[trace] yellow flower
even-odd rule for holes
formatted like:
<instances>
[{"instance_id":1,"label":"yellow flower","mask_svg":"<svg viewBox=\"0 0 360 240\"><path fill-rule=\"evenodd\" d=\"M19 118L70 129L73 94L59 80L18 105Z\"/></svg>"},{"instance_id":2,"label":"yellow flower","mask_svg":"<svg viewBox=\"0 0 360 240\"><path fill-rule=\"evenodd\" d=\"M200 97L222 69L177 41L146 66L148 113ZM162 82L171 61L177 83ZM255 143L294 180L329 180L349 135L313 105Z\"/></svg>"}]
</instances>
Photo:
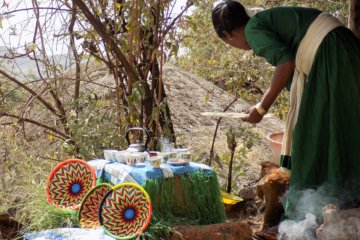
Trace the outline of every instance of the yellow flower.
<instances>
[{"instance_id":1,"label":"yellow flower","mask_svg":"<svg viewBox=\"0 0 360 240\"><path fill-rule=\"evenodd\" d=\"M211 65L213 65L217 63L218 62L214 59L210 59L209 61L208 59L208 64Z\"/></svg>"}]
</instances>

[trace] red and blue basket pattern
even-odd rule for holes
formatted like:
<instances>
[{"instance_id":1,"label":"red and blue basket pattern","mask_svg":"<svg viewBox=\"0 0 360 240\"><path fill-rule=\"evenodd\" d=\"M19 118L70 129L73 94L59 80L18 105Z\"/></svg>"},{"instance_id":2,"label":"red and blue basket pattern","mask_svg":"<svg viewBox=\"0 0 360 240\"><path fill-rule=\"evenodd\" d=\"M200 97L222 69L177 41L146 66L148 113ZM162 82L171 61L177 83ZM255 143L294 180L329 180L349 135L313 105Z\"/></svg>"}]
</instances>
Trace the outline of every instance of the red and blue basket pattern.
<instances>
[{"instance_id":1,"label":"red and blue basket pattern","mask_svg":"<svg viewBox=\"0 0 360 240\"><path fill-rule=\"evenodd\" d=\"M94 187L96 182L96 178L95 173L92 167L83 160L75 159L70 159L63 162L56 166L49 176L46 188L46 192L48 200L51 204L57 207L65 209L74 210L78 209L85 195Z\"/></svg>"},{"instance_id":2,"label":"red and blue basket pattern","mask_svg":"<svg viewBox=\"0 0 360 240\"><path fill-rule=\"evenodd\" d=\"M106 233L117 239L130 239L136 237L146 229L150 222L152 211L152 205L149 196L144 189L137 184L131 183L123 183L114 187L112 191L108 192L103 199L99 209L99 217L100 223L105 230Z\"/></svg>"},{"instance_id":3,"label":"red and blue basket pattern","mask_svg":"<svg viewBox=\"0 0 360 240\"><path fill-rule=\"evenodd\" d=\"M96 228L100 227L100 223L98 217L98 212L100 204L102 200L106 193L110 191L113 187L109 184L105 184L105 183L96 186L87 193L82 202L78 213L78 217L81 227L86 228Z\"/></svg>"}]
</instances>

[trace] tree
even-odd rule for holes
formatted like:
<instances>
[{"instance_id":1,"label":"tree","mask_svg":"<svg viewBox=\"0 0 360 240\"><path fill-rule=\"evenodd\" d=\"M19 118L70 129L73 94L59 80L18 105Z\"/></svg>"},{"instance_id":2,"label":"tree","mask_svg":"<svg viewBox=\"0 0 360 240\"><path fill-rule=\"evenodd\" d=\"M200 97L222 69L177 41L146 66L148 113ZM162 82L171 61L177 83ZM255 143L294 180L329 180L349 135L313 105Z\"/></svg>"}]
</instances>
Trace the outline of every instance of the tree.
<instances>
[{"instance_id":1,"label":"tree","mask_svg":"<svg viewBox=\"0 0 360 240\"><path fill-rule=\"evenodd\" d=\"M102 60L107 63L110 69L114 74L117 84L117 102L122 102L122 105L127 107L127 115L137 111L135 118L139 120L139 124L146 127L154 132L170 130L170 137L174 140L175 136L171 121L170 109L166 103L166 95L162 78L162 66L165 43L167 34L171 32L174 25L183 12L193 4L190 0L181 14L172 21L169 22L170 16L166 15L169 11L171 1L150 0L122 1L110 2L112 1L99 1L97 4L91 1L87 4L79 0L73 0L74 4L79 8L84 15L85 18L93 28L83 29L89 32L93 29L98 33L102 40L108 55L113 56ZM141 98L140 103L137 109L129 105L129 100L127 97L131 96L135 91L139 91ZM99 45L93 44L94 49L89 52L94 55L101 50ZM87 39L94 44L96 40L87 34Z\"/></svg>"},{"instance_id":2,"label":"tree","mask_svg":"<svg viewBox=\"0 0 360 240\"><path fill-rule=\"evenodd\" d=\"M6 70L0 70L3 77L2 83L7 85L8 92L18 89L23 93L23 97L15 108L9 109L1 108L0 117L27 124L36 125L48 133L72 146L78 154L82 147L81 138L77 137L78 128L84 127L83 121L90 119L84 115L87 107L94 106L93 102L99 102L96 94L84 90L84 84L98 84L89 78L91 62L95 61L104 64L113 76L115 83L115 99L100 99L111 104L105 109L97 109L99 115L104 115L98 124L104 123L108 120L105 125L111 125L113 130L108 132L124 137L126 129L135 125L145 127L157 136L164 134L175 141L175 134L172 124L170 111L167 104L165 88L162 79L162 66L168 54L177 47L172 43L176 31L175 27L178 21L187 9L193 4L189 0L177 16L173 16L173 8L176 1L146 0L135 0L131 1L121 0L112 1L104 0L95 0L87 1L75 0L45 1L31 0L31 7L24 7L20 4L12 5L4 1L3 9L7 9L2 14L4 20L19 12L33 14L26 19L26 24L34 23L35 27L32 33L32 41L24 47L7 44L7 53L2 56L3 60L26 58L34 60L36 64L36 73L32 73L33 77L32 81L25 75L18 77ZM69 50L71 65L74 70L74 76L65 75L63 66L52 56L51 52L59 41ZM37 118L39 111L50 116L55 121L43 122L43 117ZM24 31L18 31L18 25L9 27L16 34L23 38ZM119 146L123 140L118 138L107 144ZM108 89L110 96L113 89L108 86L102 86ZM57 29L51 29L55 25Z\"/></svg>"},{"instance_id":3,"label":"tree","mask_svg":"<svg viewBox=\"0 0 360 240\"><path fill-rule=\"evenodd\" d=\"M348 25L349 27L359 39L360 37L360 0L350 0L349 9L349 23Z\"/></svg>"}]
</instances>

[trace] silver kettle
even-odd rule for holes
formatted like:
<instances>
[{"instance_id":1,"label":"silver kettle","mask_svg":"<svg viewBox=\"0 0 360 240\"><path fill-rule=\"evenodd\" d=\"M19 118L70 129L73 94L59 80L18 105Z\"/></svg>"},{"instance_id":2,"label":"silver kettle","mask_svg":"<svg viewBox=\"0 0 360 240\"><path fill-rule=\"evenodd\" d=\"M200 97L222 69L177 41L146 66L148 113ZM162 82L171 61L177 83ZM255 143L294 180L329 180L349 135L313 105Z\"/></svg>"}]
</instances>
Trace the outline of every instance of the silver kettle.
<instances>
[{"instance_id":1,"label":"silver kettle","mask_svg":"<svg viewBox=\"0 0 360 240\"><path fill-rule=\"evenodd\" d=\"M127 151L139 152L143 152L148 150L147 147L150 140L150 136L149 132L145 129L140 127L133 127L135 128L130 128L126 133L126 139L128 144L128 148ZM138 140L137 138L136 143L132 144L130 144L129 134L133 131L143 131L146 135L146 139L145 144L140 142L139 138Z\"/></svg>"}]
</instances>

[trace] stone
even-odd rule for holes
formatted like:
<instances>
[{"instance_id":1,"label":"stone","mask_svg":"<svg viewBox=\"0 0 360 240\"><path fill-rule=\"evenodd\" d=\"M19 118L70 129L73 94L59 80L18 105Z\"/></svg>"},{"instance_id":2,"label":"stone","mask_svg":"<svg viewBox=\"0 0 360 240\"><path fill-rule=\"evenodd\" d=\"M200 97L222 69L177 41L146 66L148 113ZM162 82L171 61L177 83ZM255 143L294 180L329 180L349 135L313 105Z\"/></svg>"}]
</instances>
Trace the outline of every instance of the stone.
<instances>
[{"instance_id":1,"label":"stone","mask_svg":"<svg viewBox=\"0 0 360 240\"><path fill-rule=\"evenodd\" d=\"M323 208L323 223L316 231L316 235L319 240L341 240L360 239L360 208L355 208L343 210L339 210L335 205L330 204Z\"/></svg>"},{"instance_id":2,"label":"stone","mask_svg":"<svg viewBox=\"0 0 360 240\"><path fill-rule=\"evenodd\" d=\"M239 193L239 197L241 197L244 201L248 200L255 201L256 195L256 188L254 187L249 187L242 189Z\"/></svg>"}]
</instances>

